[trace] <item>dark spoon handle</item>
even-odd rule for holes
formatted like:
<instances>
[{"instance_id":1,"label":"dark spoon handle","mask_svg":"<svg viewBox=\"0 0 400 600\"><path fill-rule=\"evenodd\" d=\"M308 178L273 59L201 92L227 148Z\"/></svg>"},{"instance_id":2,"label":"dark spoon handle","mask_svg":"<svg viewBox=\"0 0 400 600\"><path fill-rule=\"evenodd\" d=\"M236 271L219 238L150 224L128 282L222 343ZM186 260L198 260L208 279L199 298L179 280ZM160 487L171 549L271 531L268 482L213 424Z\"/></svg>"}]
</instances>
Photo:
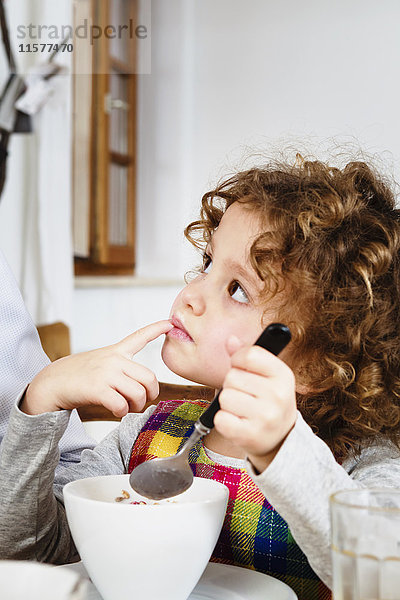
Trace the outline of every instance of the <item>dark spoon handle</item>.
<instances>
[{"instance_id":1,"label":"dark spoon handle","mask_svg":"<svg viewBox=\"0 0 400 600\"><path fill-rule=\"evenodd\" d=\"M288 327L279 323L272 323L267 327L256 341L255 344L262 347L277 356L285 347L289 342L291 338L291 334ZM214 427L214 417L220 408L219 399L220 389L211 403L199 418L199 420L204 427L211 429Z\"/></svg>"}]
</instances>

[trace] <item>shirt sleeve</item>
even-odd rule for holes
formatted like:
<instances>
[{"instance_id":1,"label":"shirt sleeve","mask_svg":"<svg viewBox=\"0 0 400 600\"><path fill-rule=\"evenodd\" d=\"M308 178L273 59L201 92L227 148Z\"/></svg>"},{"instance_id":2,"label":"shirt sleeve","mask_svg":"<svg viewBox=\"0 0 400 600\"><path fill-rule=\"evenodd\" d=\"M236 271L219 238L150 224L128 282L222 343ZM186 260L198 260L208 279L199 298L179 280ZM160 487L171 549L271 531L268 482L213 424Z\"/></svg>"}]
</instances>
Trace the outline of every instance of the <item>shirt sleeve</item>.
<instances>
[{"instance_id":1,"label":"shirt sleeve","mask_svg":"<svg viewBox=\"0 0 400 600\"><path fill-rule=\"evenodd\" d=\"M0 451L0 559L34 560L62 564L79 560L68 526L63 503L62 488L68 482L87 477L125 473L129 460L131 448L139 432L156 407L151 406L144 413L127 415L118 427L114 430L95 448L84 450L80 462L66 466L61 465L54 477L59 460L59 441L67 427L70 415L70 411L61 411L32 416L21 412L16 404L10 416L9 426Z\"/></svg>"},{"instance_id":2,"label":"shirt sleeve","mask_svg":"<svg viewBox=\"0 0 400 600\"><path fill-rule=\"evenodd\" d=\"M286 521L295 540L307 557L312 568L325 584L330 588L332 584L329 499L332 494L340 490L368 487L400 487L400 451L383 439L363 450L359 457L346 460L342 465L338 464L329 448L319 437L315 435L298 412L296 424L282 445L273 461L263 473L257 474L248 460L247 468L250 475L271 504Z\"/></svg>"},{"instance_id":3,"label":"shirt sleeve","mask_svg":"<svg viewBox=\"0 0 400 600\"><path fill-rule=\"evenodd\" d=\"M50 362L42 347L37 330L25 305L12 272L2 252L0 250L0 444L6 431L11 411L16 399L37 374ZM85 432L77 413L74 410L68 426L59 442L60 446L60 461L61 465L79 461L83 448L93 448L96 444Z\"/></svg>"}]
</instances>

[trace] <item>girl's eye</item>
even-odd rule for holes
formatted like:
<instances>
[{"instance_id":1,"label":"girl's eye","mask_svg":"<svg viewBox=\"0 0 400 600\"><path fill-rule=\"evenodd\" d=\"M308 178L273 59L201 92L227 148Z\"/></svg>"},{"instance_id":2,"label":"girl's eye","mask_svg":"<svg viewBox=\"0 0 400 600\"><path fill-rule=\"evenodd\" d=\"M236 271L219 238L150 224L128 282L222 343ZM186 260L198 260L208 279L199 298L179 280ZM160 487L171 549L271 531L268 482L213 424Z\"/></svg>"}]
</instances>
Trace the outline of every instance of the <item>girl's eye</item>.
<instances>
[{"instance_id":1,"label":"girl's eye","mask_svg":"<svg viewBox=\"0 0 400 600\"><path fill-rule=\"evenodd\" d=\"M233 281L230 287L229 292L232 298L236 301L240 303L248 303L249 299L246 293L239 283L235 281L234 283Z\"/></svg>"},{"instance_id":2,"label":"girl's eye","mask_svg":"<svg viewBox=\"0 0 400 600\"><path fill-rule=\"evenodd\" d=\"M203 258L202 273L206 273L208 272L210 268L212 263L212 259L206 254L204 254Z\"/></svg>"}]
</instances>

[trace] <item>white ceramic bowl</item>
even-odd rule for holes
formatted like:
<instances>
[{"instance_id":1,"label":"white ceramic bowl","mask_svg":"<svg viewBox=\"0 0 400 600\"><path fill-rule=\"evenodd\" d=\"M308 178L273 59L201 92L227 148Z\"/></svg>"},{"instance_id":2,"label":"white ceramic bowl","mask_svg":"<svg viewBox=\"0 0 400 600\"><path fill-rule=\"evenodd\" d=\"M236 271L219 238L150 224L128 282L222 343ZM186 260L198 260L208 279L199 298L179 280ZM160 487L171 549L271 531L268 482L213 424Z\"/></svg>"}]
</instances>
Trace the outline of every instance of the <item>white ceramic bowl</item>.
<instances>
[{"instance_id":1,"label":"white ceramic bowl","mask_svg":"<svg viewBox=\"0 0 400 600\"><path fill-rule=\"evenodd\" d=\"M64 498L67 516L72 535L83 562L93 582L105 600L186 600L197 583L208 563L223 524L228 498L228 488L219 482L195 477L191 487L184 493L174 498L154 503L134 492L129 485L129 474L82 479L67 484L64 489ZM121 496L122 489L130 493L130 498L116 503L115 498ZM132 505L132 501L144 501L148 504Z\"/></svg>"}]
</instances>

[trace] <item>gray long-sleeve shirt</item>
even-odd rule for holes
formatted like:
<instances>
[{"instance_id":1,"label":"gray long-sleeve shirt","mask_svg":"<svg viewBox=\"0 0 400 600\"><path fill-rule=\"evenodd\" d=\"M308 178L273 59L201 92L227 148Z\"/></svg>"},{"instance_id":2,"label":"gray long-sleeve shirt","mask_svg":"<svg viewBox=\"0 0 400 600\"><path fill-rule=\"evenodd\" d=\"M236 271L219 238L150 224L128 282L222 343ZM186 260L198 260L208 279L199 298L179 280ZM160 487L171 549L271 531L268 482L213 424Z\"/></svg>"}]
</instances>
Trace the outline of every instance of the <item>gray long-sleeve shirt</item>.
<instances>
[{"instance_id":1,"label":"gray long-sleeve shirt","mask_svg":"<svg viewBox=\"0 0 400 600\"><path fill-rule=\"evenodd\" d=\"M80 464L71 464L58 470L53 488L54 471L58 461L58 442L68 424L69 412L63 411L33 416L26 415L15 406L11 415L8 431L2 445L0 459L0 558L34 559L56 563L66 563L79 559L69 532L62 500L62 488L68 482L85 477L126 473L133 442L155 408L150 406L143 414L130 414L93 450L83 450ZM245 465L250 475L274 507L287 522L296 541L306 555L314 571L330 588L331 582L329 496L337 490L367 486L382 487L400 487L400 453L389 441L381 440L363 450L360 456L347 459L341 466L337 463L327 445L316 436L298 413L297 421L272 463L263 473L256 475L247 461L235 461L238 467ZM234 459L213 454L213 459L231 466Z\"/></svg>"}]
</instances>

